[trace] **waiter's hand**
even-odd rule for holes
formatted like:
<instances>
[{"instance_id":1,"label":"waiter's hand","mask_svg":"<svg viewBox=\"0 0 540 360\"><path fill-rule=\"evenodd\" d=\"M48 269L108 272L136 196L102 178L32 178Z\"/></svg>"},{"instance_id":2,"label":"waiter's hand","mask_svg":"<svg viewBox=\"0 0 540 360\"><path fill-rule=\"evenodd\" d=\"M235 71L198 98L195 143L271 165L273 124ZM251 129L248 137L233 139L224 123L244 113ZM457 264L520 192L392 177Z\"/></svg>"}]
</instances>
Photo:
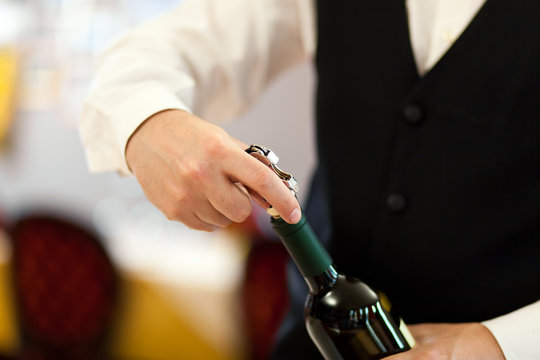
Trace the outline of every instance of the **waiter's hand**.
<instances>
[{"instance_id":1,"label":"waiter's hand","mask_svg":"<svg viewBox=\"0 0 540 360\"><path fill-rule=\"evenodd\" d=\"M412 350L385 358L389 360L488 360L504 360L505 358L498 343L489 330L479 323L462 323L460 324L426 324L410 325L409 328L416 341L416 345Z\"/></svg>"},{"instance_id":2,"label":"waiter's hand","mask_svg":"<svg viewBox=\"0 0 540 360\"><path fill-rule=\"evenodd\" d=\"M264 207L273 206L286 222L295 223L300 220L300 207L296 199L274 172L261 162L244 151L248 146L231 137L221 128L184 111L178 110L167 110L154 115L145 121L130 138L126 150L127 162L149 200L156 206L170 219L182 222L191 228L208 231L227 226L232 222L242 222L251 214L251 198Z\"/></svg>"}]
</instances>

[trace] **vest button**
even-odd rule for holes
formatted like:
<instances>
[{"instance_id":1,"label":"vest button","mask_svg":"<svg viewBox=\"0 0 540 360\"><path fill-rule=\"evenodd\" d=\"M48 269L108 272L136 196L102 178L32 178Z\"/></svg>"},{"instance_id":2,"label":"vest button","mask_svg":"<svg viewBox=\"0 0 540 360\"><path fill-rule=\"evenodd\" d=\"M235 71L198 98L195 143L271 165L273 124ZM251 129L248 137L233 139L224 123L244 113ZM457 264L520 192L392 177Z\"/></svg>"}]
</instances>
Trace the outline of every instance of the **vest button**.
<instances>
[{"instance_id":1,"label":"vest button","mask_svg":"<svg viewBox=\"0 0 540 360\"><path fill-rule=\"evenodd\" d=\"M416 124L420 123L423 119L423 112L421 108L417 105L413 104L409 104L403 108L403 115L406 121L410 123L411 124Z\"/></svg>"},{"instance_id":2,"label":"vest button","mask_svg":"<svg viewBox=\"0 0 540 360\"><path fill-rule=\"evenodd\" d=\"M399 213L403 211L406 208L407 204L406 198L402 195L397 193L393 193L388 196L386 200L386 204L389 210L394 213Z\"/></svg>"}]
</instances>

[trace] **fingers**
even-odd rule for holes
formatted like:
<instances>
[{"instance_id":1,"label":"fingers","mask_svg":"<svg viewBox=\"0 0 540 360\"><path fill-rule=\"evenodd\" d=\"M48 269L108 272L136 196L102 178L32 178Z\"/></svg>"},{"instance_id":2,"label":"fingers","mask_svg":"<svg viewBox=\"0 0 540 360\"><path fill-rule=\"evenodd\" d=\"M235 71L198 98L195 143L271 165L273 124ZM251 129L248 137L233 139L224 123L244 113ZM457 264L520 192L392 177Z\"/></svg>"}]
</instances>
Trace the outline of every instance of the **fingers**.
<instances>
[{"instance_id":1,"label":"fingers","mask_svg":"<svg viewBox=\"0 0 540 360\"><path fill-rule=\"evenodd\" d=\"M190 228L197 230L201 230L210 232L222 228L226 227L231 224L231 220L218 211L206 200L202 200L197 207L178 208L173 214L168 213L164 211L170 221L171 220L178 221L183 223Z\"/></svg>"},{"instance_id":2,"label":"fingers","mask_svg":"<svg viewBox=\"0 0 540 360\"><path fill-rule=\"evenodd\" d=\"M243 184L249 188L251 193L256 192L259 196L254 199L263 206L267 203L274 207L283 219L290 223L296 223L300 220L301 214L300 206L294 196L277 175L264 164L243 151L234 162L226 164L226 168L229 169L229 175L233 178L237 179Z\"/></svg>"},{"instance_id":3,"label":"fingers","mask_svg":"<svg viewBox=\"0 0 540 360\"><path fill-rule=\"evenodd\" d=\"M163 212L172 220L179 221L191 228L199 230L210 231L226 227L233 222L244 222L251 213L251 203L249 195L246 190L242 190L226 179L220 180L215 179L208 191L192 192L187 193L181 190L177 191L183 194L172 198L173 203L173 208Z\"/></svg>"},{"instance_id":4,"label":"fingers","mask_svg":"<svg viewBox=\"0 0 540 360\"><path fill-rule=\"evenodd\" d=\"M195 230L199 230L208 232L212 232L220 228L218 227L220 226L213 225L203 220L198 216L196 214L192 213L186 218L181 220L182 224L183 223L190 228Z\"/></svg>"},{"instance_id":5,"label":"fingers","mask_svg":"<svg viewBox=\"0 0 540 360\"><path fill-rule=\"evenodd\" d=\"M265 210L271 207L271 206L264 198L254 191L248 189L251 199L258 205Z\"/></svg>"},{"instance_id":6,"label":"fingers","mask_svg":"<svg viewBox=\"0 0 540 360\"><path fill-rule=\"evenodd\" d=\"M225 228L231 224L232 220L225 216L220 212L214 208L212 204L207 200L207 205L201 208L195 215L202 221L216 228Z\"/></svg>"},{"instance_id":7,"label":"fingers","mask_svg":"<svg viewBox=\"0 0 540 360\"><path fill-rule=\"evenodd\" d=\"M183 212L180 216L173 217L166 214L166 215L169 220L181 222L188 227L195 230L199 230L209 232L216 231L219 227L205 221L198 217L195 213L191 212Z\"/></svg>"},{"instance_id":8,"label":"fingers","mask_svg":"<svg viewBox=\"0 0 540 360\"><path fill-rule=\"evenodd\" d=\"M207 196L209 202L215 210L231 221L240 223L246 220L252 212L250 197L246 189L240 184L236 184L232 182L227 178L223 178L220 180L216 181L215 186L209 189Z\"/></svg>"}]
</instances>

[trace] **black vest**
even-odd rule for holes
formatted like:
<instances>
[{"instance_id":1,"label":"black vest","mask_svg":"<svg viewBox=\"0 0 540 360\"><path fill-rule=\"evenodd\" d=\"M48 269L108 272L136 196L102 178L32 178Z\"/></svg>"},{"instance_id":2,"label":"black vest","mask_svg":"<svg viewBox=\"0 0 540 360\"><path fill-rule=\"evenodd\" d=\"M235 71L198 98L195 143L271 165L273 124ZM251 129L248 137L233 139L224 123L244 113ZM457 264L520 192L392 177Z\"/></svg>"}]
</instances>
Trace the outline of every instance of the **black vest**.
<instances>
[{"instance_id":1,"label":"black vest","mask_svg":"<svg viewBox=\"0 0 540 360\"><path fill-rule=\"evenodd\" d=\"M410 45L405 0L318 0L318 52L317 136L320 166L308 207L308 216L323 238L329 235L331 252L339 270L362 279L372 286L385 291L408 323L483 321L509 312L540 299L540 2L531 0L489 0L461 36L439 62L422 79L417 73ZM319 226L325 206L320 201L327 198L332 231ZM298 312L305 293L295 297L296 285L291 288L293 295L292 310Z\"/></svg>"},{"instance_id":2,"label":"black vest","mask_svg":"<svg viewBox=\"0 0 540 360\"><path fill-rule=\"evenodd\" d=\"M540 2L529 0L489 0L454 45L423 79L417 75L410 45L404 0L361 1L357 0L319 0L319 17L317 122L319 155L325 178L332 224L331 247L336 264L343 272L360 277L370 284L387 292L408 322L443 321L482 321L511 311L540 299Z\"/></svg>"}]
</instances>

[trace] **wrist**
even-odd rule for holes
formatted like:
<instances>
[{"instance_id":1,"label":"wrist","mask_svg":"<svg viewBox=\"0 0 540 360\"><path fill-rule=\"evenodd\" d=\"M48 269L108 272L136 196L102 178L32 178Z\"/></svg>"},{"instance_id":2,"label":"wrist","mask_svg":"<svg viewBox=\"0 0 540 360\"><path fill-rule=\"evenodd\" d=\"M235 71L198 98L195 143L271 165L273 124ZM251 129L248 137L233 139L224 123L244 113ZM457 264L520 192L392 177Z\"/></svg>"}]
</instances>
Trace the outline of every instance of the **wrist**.
<instances>
[{"instance_id":1,"label":"wrist","mask_svg":"<svg viewBox=\"0 0 540 360\"><path fill-rule=\"evenodd\" d=\"M133 173L134 165L142 150L149 147L151 139L155 138L159 140L161 136L160 131L169 127L167 123L171 121L177 121L188 117L192 114L184 110L176 109L167 109L155 113L143 121L133 132L126 143L125 154L126 163L131 173Z\"/></svg>"}]
</instances>

